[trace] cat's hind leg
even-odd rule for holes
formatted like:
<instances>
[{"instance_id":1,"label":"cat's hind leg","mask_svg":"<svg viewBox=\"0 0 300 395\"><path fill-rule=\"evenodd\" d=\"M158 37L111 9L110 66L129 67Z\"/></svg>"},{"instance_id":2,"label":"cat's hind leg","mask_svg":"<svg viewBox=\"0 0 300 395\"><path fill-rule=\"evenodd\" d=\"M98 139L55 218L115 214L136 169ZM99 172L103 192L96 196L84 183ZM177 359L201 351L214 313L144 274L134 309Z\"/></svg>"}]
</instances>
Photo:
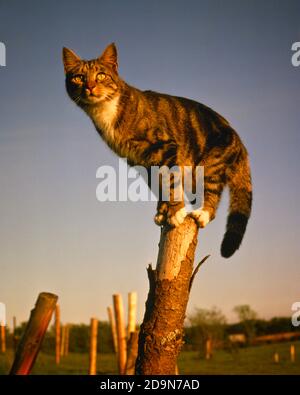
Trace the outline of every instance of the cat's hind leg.
<instances>
[{"instance_id":1,"label":"cat's hind leg","mask_svg":"<svg viewBox=\"0 0 300 395\"><path fill-rule=\"evenodd\" d=\"M204 201L202 207L191 212L190 214L195 220L200 228L204 228L207 224L215 218L216 211L218 207L225 184L225 176L224 171L217 167L214 166L210 167L205 167L204 172Z\"/></svg>"}]
</instances>

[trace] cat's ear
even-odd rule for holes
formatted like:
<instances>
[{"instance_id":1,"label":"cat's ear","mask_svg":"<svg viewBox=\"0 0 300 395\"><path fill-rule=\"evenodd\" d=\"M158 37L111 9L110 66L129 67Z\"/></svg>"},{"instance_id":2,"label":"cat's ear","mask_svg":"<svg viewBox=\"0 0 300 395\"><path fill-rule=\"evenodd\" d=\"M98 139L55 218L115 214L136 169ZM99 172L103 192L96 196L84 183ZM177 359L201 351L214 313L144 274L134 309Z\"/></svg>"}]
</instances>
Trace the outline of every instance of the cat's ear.
<instances>
[{"instance_id":1,"label":"cat's ear","mask_svg":"<svg viewBox=\"0 0 300 395\"><path fill-rule=\"evenodd\" d=\"M118 62L117 49L114 43L111 43L104 51L100 57L98 59L100 62L105 63L109 65L113 68L116 73L118 69Z\"/></svg>"},{"instance_id":2,"label":"cat's ear","mask_svg":"<svg viewBox=\"0 0 300 395\"><path fill-rule=\"evenodd\" d=\"M81 60L79 56L75 54L72 50L69 49L64 47L63 50L63 61L64 65L65 73L67 73L73 69Z\"/></svg>"}]
</instances>

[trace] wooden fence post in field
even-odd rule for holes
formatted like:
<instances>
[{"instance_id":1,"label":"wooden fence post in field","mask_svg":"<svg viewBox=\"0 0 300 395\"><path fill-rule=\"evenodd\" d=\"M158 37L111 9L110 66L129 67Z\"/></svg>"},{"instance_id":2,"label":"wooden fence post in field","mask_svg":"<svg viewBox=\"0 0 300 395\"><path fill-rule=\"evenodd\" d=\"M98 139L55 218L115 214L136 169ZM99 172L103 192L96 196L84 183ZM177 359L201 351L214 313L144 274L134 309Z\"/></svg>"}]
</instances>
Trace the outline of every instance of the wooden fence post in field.
<instances>
[{"instance_id":1,"label":"wooden fence post in field","mask_svg":"<svg viewBox=\"0 0 300 395\"><path fill-rule=\"evenodd\" d=\"M16 330L17 324L16 318L17 317L13 316L13 329L12 334L13 346L14 352L16 352L17 346L18 338L16 334Z\"/></svg>"},{"instance_id":2,"label":"wooden fence post in field","mask_svg":"<svg viewBox=\"0 0 300 395\"><path fill-rule=\"evenodd\" d=\"M128 339L130 339L130 335L131 333L136 331L136 323L137 303L137 293L135 292L130 292L128 295Z\"/></svg>"},{"instance_id":3,"label":"wooden fence post in field","mask_svg":"<svg viewBox=\"0 0 300 395\"><path fill-rule=\"evenodd\" d=\"M62 358L65 354L65 346L66 330L66 325L62 325L61 328L61 340L60 351L60 355Z\"/></svg>"},{"instance_id":4,"label":"wooden fence post in field","mask_svg":"<svg viewBox=\"0 0 300 395\"><path fill-rule=\"evenodd\" d=\"M13 315L13 337L15 335L15 331L17 326L16 319L15 315L14 317Z\"/></svg>"},{"instance_id":5,"label":"wooden fence post in field","mask_svg":"<svg viewBox=\"0 0 300 395\"><path fill-rule=\"evenodd\" d=\"M140 329L138 355L136 363L136 374L141 375L175 375L177 359L183 343L183 326L191 285L198 269L207 257L202 260L193 272L193 266L195 251L197 243L198 228L194 220L188 216L182 224L175 228L163 227L161 233L157 263L155 271L149 264L148 273L150 288L146 304L146 309L143 322Z\"/></svg>"},{"instance_id":6,"label":"wooden fence post in field","mask_svg":"<svg viewBox=\"0 0 300 395\"><path fill-rule=\"evenodd\" d=\"M136 331L134 332L130 332L130 336L128 341L127 344L127 356L125 374L128 375L134 375L135 371L135 364L137 356L138 350L138 332Z\"/></svg>"},{"instance_id":7,"label":"wooden fence post in field","mask_svg":"<svg viewBox=\"0 0 300 395\"><path fill-rule=\"evenodd\" d=\"M126 343L126 334L124 318L124 311L122 298L120 294L114 294L113 297L115 316L118 344L118 360L119 374L125 374L127 354Z\"/></svg>"},{"instance_id":8,"label":"wooden fence post in field","mask_svg":"<svg viewBox=\"0 0 300 395\"><path fill-rule=\"evenodd\" d=\"M290 347L290 354L291 362L295 362L295 346L292 344Z\"/></svg>"},{"instance_id":9,"label":"wooden fence post in field","mask_svg":"<svg viewBox=\"0 0 300 395\"><path fill-rule=\"evenodd\" d=\"M89 367L89 374L92 375L96 375L97 369L97 346L98 326L98 320L94 318L91 318L90 327L90 346Z\"/></svg>"},{"instance_id":10,"label":"wooden fence post in field","mask_svg":"<svg viewBox=\"0 0 300 395\"><path fill-rule=\"evenodd\" d=\"M212 339L210 338L208 338L205 343L205 348L206 348L205 352L205 356L206 360L208 360L212 358Z\"/></svg>"},{"instance_id":11,"label":"wooden fence post in field","mask_svg":"<svg viewBox=\"0 0 300 395\"><path fill-rule=\"evenodd\" d=\"M117 354L118 350L118 342L117 337L116 326L114 317L113 312L111 307L107 307L107 309L109 321L111 328L113 343L114 350Z\"/></svg>"},{"instance_id":12,"label":"wooden fence post in field","mask_svg":"<svg viewBox=\"0 0 300 395\"><path fill-rule=\"evenodd\" d=\"M56 305L55 314L55 356L56 364L59 364L60 362L60 352L61 334L60 313L60 306L58 305Z\"/></svg>"},{"instance_id":13,"label":"wooden fence post in field","mask_svg":"<svg viewBox=\"0 0 300 395\"><path fill-rule=\"evenodd\" d=\"M0 328L1 345L1 353L5 353L6 351L6 327L5 325L1 325Z\"/></svg>"},{"instance_id":14,"label":"wooden fence post in field","mask_svg":"<svg viewBox=\"0 0 300 395\"><path fill-rule=\"evenodd\" d=\"M67 356L69 352L69 340L70 328L70 324L68 324L66 325L65 342L64 355Z\"/></svg>"},{"instance_id":15,"label":"wooden fence post in field","mask_svg":"<svg viewBox=\"0 0 300 395\"><path fill-rule=\"evenodd\" d=\"M24 333L18 345L15 358L10 373L12 375L28 375L31 371L41 346L44 336L46 332L58 299L56 295L49 293L40 293L34 308L32 311Z\"/></svg>"}]
</instances>

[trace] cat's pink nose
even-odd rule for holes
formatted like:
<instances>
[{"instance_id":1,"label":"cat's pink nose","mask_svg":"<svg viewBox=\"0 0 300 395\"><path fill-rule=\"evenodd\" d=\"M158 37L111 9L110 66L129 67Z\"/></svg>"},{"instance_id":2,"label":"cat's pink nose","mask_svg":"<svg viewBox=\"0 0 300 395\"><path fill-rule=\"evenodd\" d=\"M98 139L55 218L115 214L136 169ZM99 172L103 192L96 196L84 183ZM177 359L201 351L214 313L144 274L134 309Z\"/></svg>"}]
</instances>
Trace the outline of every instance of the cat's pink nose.
<instances>
[{"instance_id":1,"label":"cat's pink nose","mask_svg":"<svg viewBox=\"0 0 300 395\"><path fill-rule=\"evenodd\" d=\"M93 94L96 86L94 85L87 85L85 90L87 95L89 95Z\"/></svg>"}]
</instances>

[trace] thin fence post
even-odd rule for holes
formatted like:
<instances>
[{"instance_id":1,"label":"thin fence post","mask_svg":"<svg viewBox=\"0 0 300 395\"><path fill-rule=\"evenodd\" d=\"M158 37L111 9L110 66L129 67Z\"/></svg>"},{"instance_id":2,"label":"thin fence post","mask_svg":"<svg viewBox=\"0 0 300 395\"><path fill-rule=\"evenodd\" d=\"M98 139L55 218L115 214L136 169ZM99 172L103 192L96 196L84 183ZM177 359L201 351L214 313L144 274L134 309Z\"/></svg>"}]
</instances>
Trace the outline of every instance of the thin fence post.
<instances>
[{"instance_id":1,"label":"thin fence post","mask_svg":"<svg viewBox=\"0 0 300 395\"><path fill-rule=\"evenodd\" d=\"M205 357L207 361L208 360L212 358L212 339L210 338L208 338L205 343L206 349Z\"/></svg>"},{"instance_id":2,"label":"thin fence post","mask_svg":"<svg viewBox=\"0 0 300 395\"><path fill-rule=\"evenodd\" d=\"M295 347L293 343L290 347L290 354L291 362L295 362Z\"/></svg>"},{"instance_id":3,"label":"thin fence post","mask_svg":"<svg viewBox=\"0 0 300 395\"><path fill-rule=\"evenodd\" d=\"M6 327L5 325L1 325L0 327L1 343L1 353L6 353Z\"/></svg>"},{"instance_id":4,"label":"thin fence post","mask_svg":"<svg viewBox=\"0 0 300 395\"><path fill-rule=\"evenodd\" d=\"M13 316L13 328L12 335L13 345L14 353L16 352L17 344L17 340L18 340L16 335L16 331L17 323L16 318L17 317Z\"/></svg>"},{"instance_id":5,"label":"thin fence post","mask_svg":"<svg viewBox=\"0 0 300 395\"><path fill-rule=\"evenodd\" d=\"M124 311L122 298L120 294L114 294L113 297L115 316L118 344L118 360L119 374L125 374L127 354L126 343L126 333L124 319Z\"/></svg>"},{"instance_id":6,"label":"thin fence post","mask_svg":"<svg viewBox=\"0 0 300 395\"><path fill-rule=\"evenodd\" d=\"M128 339L130 338L130 334L136 330L136 323L137 303L137 293L135 292L130 292L128 295Z\"/></svg>"},{"instance_id":7,"label":"thin fence post","mask_svg":"<svg viewBox=\"0 0 300 395\"><path fill-rule=\"evenodd\" d=\"M56 341L55 346L55 356L56 364L59 364L60 362L60 352L61 334L60 313L60 306L58 305L56 305L55 316L55 337Z\"/></svg>"},{"instance_id":8,"label":"thin fence post","mask_svg":"<svg viewBox=\"0 0 300 395\"><path fill-rule=\"evenodd\" d=\"M279 353L277 352L275 352L273 358L274 358L274 362L277 363L279 363Z\"/></svg>"},{"instance_id":9,"label":"thin fence post","mask_svg":"<svg viewBox=\"0 0 300 395\"><path fill-rule=\"evenodd\" d=\"M119 352L118 351L118 341L117 337L116 326L114 317L112 308L111 307L107 307L108 316L111 329L112 337L113 341L113 345L115 353Z\"/></svg>"},{"instance_id":10,"label":"thin fence post","mask_svg":"<svg viewBox=\"0 0 300 395\"><path fill-rule=\"evenodd\" d=\"M60 355L62 358L65 354L65 345L66 329L66 325L62 325L61 328L61 340Z\"/></svg>"},{"instance_id":11,"label":"thin fence post","mask_svg":"<svg viewBox=\"0 0 300 395\"><path fill-rule=\"evenodd\" d=\"M65 343L64 354L66 357L69 353L69 338L70 328L70 324L66 324L66 326L65 331L66 329L65 338Z\"/></svg>"},{"instance_id":12,"label":"thin fence post","mask_svg":"<svg viewBox=\"0 0 300 395\"><path fill-rule=\"evenodd\" d=\"M90 348L89 369L89 375L96 375L97 367L97 346L98 326L98 320L94 318L91 318L90 327Z\"/></svg>"},{"instance_id":13,"label":"thin fence post","mask_svg":"<svg viewBox=\"0 0 300 395\"><path fill-rule=\"evenodd\" d=\"M138 350L138 333L136 330L135 332L131 332L130 335L127 345L127 357L125 374L128 375L134 375L135 371L135 364L137 356Z\"/></svg>"},{"instance_id":14,"label":"thin fence post","mask_svg":"<svg viewBox=\"0 0 300 395\"><path fill-rule=\"evenodd\" d=\"M34 308L31 312L25 331L18 345L15 358L9 375L28 375L31 371L39 351L50 321L57 302L58 296L50 293L40 293Z\"/></svg>"}]
</instances>

